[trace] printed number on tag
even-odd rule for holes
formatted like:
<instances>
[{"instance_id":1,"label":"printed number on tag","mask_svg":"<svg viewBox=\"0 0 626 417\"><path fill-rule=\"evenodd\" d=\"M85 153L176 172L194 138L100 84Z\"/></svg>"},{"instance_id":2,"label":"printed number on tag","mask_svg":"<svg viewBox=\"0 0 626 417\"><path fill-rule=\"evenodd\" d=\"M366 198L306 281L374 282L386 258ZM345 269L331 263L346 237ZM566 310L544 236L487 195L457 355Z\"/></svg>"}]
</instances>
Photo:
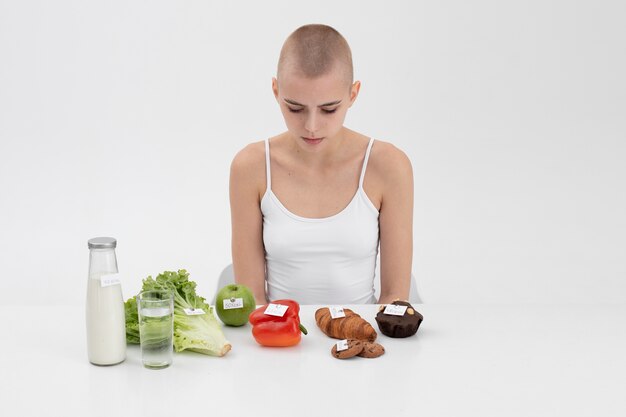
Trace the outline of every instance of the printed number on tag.
<instances>
[{"instance_id":1,"label":"printed number on tag","mask_svg":"<svg viewBox=\"0 0 626 417\"><path fill-rule=\"evenodd\" d=\"M390 304L388 305L387 305L383 313L389 315L403 316L407 310L407 306Z\"/></svg>"},{"instance_id":2,"label":"printed number on tag","mask_svg":"<svg viewBox=\"0 0 626 417\"><path fill-rule=\"evenodd\" d=\"M231 298L229 299L224 299L223 302L223 307L225 310L243 308L243 298Z\"/></svg>"},{"instance_id":3,"label":"printed number on tag","mask_svg":"<svg viewBox=\"0 0 626 417\"><path fill-rule=\"evenodd\" d=\"M186 308L184 310L186 315L190 316L193 315L201 315L205 314L204 310L199 308L195 309L191 308L192 309Z\"/></svg>"},{"instance_id":4,"label":"printed number on tag","mask_svg":"<svg viewBox=\"0 0 626 417\"><path fill-rule=\"evenodd\" d=\"M270 315L279 317L283 317L288 308L288 306L279 304L274 304L270 303L264 312L266 315Z\"/></svg>"},{"instance_id":5,"label":"printed number on tag","mask_svg":"<svg viewBox=\"0 0 626 417\"><path fill-rule=\"evenodd\" d=\"M120 275L116 273L116 274L103 275L100 277L100 281L101 287L106 287L114 285L120 284L119 276Z\"/></svg>"},{"instance_id":6,"label":"printed number on tag","mask_svg":"<svg viewBox=\"0 0 626 417\"><path fill-rule=\"evenodd\" d=\"M337 306L331 306L333 307L329 307L331 318L333 319L346 317L345 314L343 307Z\"/></svg>"},{"instance_id":7,"label":"printed number on tag","mask_svg":"<svg viewBox=\"0 0 626 417\"><path fill-rule=\"evenodd\" d=\"M336 348L337 352L344 351L342 350L347 350L349 346L348 347L348 343L347 338L336 343Z\"/></svg>"}]
</instances>

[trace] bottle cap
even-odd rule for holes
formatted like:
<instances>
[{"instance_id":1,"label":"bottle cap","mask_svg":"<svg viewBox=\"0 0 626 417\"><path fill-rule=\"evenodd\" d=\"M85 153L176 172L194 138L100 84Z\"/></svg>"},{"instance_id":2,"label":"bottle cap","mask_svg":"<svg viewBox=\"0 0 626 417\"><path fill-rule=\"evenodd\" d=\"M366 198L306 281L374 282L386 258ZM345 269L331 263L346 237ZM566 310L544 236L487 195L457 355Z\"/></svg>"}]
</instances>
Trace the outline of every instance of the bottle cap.
<instances>
[{"instance_id":1,"label":"bottle cap","mask_svg":"<svg viewBox=\"0 0 626 417\"><path fill-rule=\"evenodd\" d=\"M88 240L88 249L95 249L116 248L116 239L111 237L97 237Z\"/></svg>"}]
</instances>

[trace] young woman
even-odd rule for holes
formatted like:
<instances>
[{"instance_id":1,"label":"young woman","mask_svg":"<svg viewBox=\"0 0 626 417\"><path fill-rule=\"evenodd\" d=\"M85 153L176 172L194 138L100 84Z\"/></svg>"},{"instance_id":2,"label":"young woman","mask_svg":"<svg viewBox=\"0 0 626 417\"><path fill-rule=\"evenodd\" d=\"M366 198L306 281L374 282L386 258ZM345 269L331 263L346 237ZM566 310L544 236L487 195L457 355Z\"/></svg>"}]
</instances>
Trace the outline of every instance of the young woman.
<instances>
[{"instance_id":1,"label":"young woman","mask_svg":"<svg viewBox=\"0 0 626 417\"><path fill-rule=\"evenodd\" d=\"M236 281L251 288L259 305L280 298L291 298L302 304L338 304L385 303L408 298L412 263L413 182L411 163L404 153L392 145L349 129L343 125L348 110L354 103L360 90L360 81L354 82L351 52L346 40L333 28L323 25L307 25L299 28L287 38L281 51L276 78L271 79L273 91L286 123L287 131L265 140L248 145L236 155L231 166L230 189L233 267ZM373 284L379 247L381 291L379 299L375 300Z\"/></svg>"}]
</instances>

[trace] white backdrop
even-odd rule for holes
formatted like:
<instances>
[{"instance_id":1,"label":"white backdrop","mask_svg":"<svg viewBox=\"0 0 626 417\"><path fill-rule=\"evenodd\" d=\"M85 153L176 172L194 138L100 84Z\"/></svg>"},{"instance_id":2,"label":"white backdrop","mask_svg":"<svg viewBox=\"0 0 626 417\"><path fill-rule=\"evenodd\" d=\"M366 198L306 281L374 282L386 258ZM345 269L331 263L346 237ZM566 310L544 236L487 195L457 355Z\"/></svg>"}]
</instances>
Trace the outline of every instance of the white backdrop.
<instances>
[{"instance_id":1,"label":"white backdrop","mask_svg":"<svg viewBox=\"0 0 626 417\"><path fill-rule=\"evenodd\" d=\"M254 2L168 1L0 1L0 304L85 302L89 237L115 236L125 298L138 291L141 279L167 269L187 268L204 296L211 299L219 272L230 261L229 166L234 154L249 142L261 140L285 129L270 88L281 44L290 32L305 23L327 23L341 31L352 46L356 76L363 84L360 97L347 117L347 127L396 144L411 157L415 176L414 270L424 302L626 302L626 90L625 3L621 1L402 1L383 6L381 1Z\"/></svg>"}]
</instances>

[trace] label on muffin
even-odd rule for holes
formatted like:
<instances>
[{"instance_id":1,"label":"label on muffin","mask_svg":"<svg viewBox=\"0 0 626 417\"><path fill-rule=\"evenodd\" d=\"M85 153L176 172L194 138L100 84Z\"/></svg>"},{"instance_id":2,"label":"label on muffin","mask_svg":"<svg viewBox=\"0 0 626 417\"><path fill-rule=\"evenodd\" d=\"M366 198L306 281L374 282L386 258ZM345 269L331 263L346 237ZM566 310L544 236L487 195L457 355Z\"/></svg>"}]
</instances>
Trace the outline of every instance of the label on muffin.
<instances>
[{"instance_id":1,"label":"label on muffin","mask_svg":"<svg viewBox=\"0 0 626 417\"><path fill-rule=\"evenodd\" d=\"M408 307L403 305L400 305L388 304L383 312L383 313L388 315L403 316L405 313Z\"/></svg>"},{"instance_id":2,"label":"label on muffin","mask_svg":"<svg viewBox=\"0 0 626 417\"><path fill-rule=\"evenodd\" d=\"M331 306L333 307L329 307L330 313L332 319L341 318L345 317L345 311L344 313L343 307L339 306Z\"/></svg>"},{"instance_id":3,"label":"label on muffin","mask_svg":"<svg viewBox=\"0 0 626 417\"><path fill-rule=\"evenodd\" d=\"M348 343L347 338L336 343L336 348L337 352L344 351L342 350L347 350L349 346L348 347Z\"/></svg>"}]
</instances>

